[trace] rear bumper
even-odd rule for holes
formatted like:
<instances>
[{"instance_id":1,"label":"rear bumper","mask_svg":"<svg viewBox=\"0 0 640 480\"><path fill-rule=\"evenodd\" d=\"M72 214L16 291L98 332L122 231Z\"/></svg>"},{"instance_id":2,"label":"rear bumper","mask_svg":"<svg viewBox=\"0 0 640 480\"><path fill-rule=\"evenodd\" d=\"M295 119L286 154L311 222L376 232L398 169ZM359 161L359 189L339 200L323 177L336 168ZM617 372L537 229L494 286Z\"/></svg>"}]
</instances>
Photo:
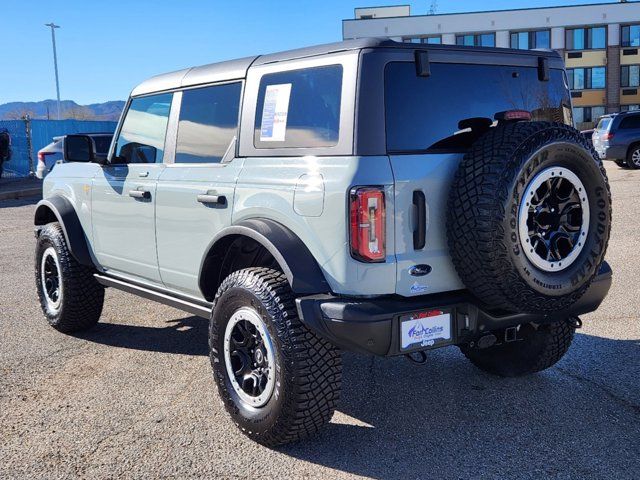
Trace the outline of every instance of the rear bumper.
<instances>
[{"instance_id":1,"label":"rear bumper","mask_svg":"<svg viewBox=\"0 0 640 480\"><path fill-rule=\"evenodd\" d=\"M602 160L625 160L627 152L625 146L612 145L614 146L600 147L596 149L599 155Z\"/></svg>"},{"instance_id":2,"label":"rear bumper","mask_svg":"<svg viewBox=\"0 0 640 480\"><path fill-rule=\"evenodd\" d=\"M460 291L409 298L395 296L375 299L351 299L325 295L315 295L296 299L299 316L307 326L332 343L345 350L382 356L392 356L407 353L400 350L400 317L415 312L437 309L451 314L452 322L452 344L463 344L475 340L486 332L532 322L546 323L580 315L596 310L608 293L612 280L612 272L610 266L605 262L595 280L585 294L569 309L544 315L538 314L511 314L495 315L488 312L475 297L466 291Z\"/></svg>"}]
</instances>

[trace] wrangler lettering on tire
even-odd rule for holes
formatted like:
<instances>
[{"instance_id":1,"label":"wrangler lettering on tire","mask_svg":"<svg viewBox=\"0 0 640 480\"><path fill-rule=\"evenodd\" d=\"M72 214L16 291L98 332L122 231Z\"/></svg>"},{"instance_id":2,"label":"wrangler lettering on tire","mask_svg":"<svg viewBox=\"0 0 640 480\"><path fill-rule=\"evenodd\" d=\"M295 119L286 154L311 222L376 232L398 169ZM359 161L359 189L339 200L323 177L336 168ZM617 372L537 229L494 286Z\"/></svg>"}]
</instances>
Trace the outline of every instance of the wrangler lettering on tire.
<instances>
[{"instance_id":1,"label":"wrangler lettering on tire","mask_svg":"<svg viewBox=\"0 0 640 480\"><path fill-rule=\"evenodd\" d=\"M561 310L570 306L586 291L603 261L610 232L611 200L607 178L601 162L578 131L565 125L545 122L512 123L496 127L479 139L461 161L450 191L447 226L448 244L456 270L469 290L487 304L500 309L535 313Z\"/></svg>"}]
</instances>

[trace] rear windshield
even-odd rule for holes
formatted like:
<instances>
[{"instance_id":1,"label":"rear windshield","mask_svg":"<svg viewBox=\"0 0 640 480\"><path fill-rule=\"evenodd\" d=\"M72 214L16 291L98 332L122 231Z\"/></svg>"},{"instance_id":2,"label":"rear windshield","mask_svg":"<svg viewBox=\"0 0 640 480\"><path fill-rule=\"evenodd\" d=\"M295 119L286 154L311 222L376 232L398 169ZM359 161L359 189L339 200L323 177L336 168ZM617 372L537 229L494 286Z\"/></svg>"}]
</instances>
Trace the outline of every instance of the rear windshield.
<instances>
[{"instance_id":1,"label":"rear windshield","mask_svg":"<svg viewBox=\"0 0 640 480\"><path fill-rule=\"evenodd\" d=\"M494 118L497 113L512 110L524 110L532 114L532 119L572 124L569 94L566 88L562 70L551 69L549 82L543 82L538 79L538 70L534 67L525 67L432 63L430 77L417 77L415 64L407 62L394 62L387 65L385 72L385 100L387 151L396 153L462 151L468 149L475 140L489 128L496 125Z\"/></svg>"},{"instance_id":2,"label":"rear windshield","mask_svg":"<svg viewBox=\"0 0 640 480\"><path fill-rule=\"evenodd\" d=\"M601 118L597 125L596 129L599 130L607 130L612 121L613 120L609 117L605 118Z\"/></svg>"}]
</instances>

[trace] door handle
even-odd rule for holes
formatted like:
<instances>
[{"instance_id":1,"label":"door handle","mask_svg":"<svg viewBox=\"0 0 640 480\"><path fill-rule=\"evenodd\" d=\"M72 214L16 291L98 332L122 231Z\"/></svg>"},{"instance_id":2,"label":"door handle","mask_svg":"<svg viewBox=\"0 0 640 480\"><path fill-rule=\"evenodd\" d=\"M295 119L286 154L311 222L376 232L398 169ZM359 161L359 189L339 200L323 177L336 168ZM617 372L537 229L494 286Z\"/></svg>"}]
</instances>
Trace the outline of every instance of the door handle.
<instances>
[{"instance_id":1,"label":"door handle","mask_svg":"<svg viewBox=\"0 0 640 480\"><path fill-rule=\"evenodd\" d=\"M413 203L415 210L416 220L413 233L413 242L414 250L420 250L424 248L426 243L426 203L425 194L419 190L413 191Z\"/></svg>"},{"instance_id":2,"label":"door handle","mask_svg":"<svg viewBox=\"0 0 640 480\"><path fill-rule=\"evenodd\" d=\"M222 195L202 194L197 195L197 201L200 203L207 204L226 205L226 197Z\"/></svg>"},{"instance_id":3,"label":"door handle","mask_svg":"<svg viewBox=\"0 0 640 480\"><path fill-rule=\"evenodd\" d=\"M149 172L147 171L145 172L139 172L138 176L142 178L148 177L149 176Z\"/></svg>"},{"instance_id":4,"label":"door handle","mask_svg":"<svg viewBox=\"0 0 640 480\"><path fill-rule=\"evenodd\" d=\"M152 194L148 191L144 190L130 190L129 192L129 196L134 198L141 199L150 199Z\"/></svg>"}]
</instances>

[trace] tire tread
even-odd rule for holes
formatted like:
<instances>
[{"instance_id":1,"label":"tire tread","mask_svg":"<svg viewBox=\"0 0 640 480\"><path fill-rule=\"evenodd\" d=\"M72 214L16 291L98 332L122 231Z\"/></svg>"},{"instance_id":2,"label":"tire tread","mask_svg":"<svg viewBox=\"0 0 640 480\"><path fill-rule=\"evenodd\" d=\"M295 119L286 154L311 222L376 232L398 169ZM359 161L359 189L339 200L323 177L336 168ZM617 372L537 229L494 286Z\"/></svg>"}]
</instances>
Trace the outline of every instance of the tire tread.
<instances>
[{"instance_id":1,"label":"tire tread","mask_svg":"<svg viewBox=\"0 0 640 480\"><path fill-rule=\"evenodd\" d=\"M65 333L70 333L85 330L94 326L99 320L102 311L104 300L104 287L97 282L94 277L94 269L80 264L73 256L67 246L62 227L57 221L46 225L42 228L38 237L39 251L41 242L48 241L53 245L56 250L61 269L63 292L62 306L57 315L53 315L46 309L46 304L39 277L40 257L36 254L35 277L39 299L43 312L51 325L58 330Z\"/></svg>"},{"instance_id":2,"label":"tire tread","mask_svg":"<svg viewBox=\"0 0 640 480\"><path fill-rule=\"evenodd\" d=\"M315 433L331 420L340 395L342 363L339 349L307 328L298 318L294 295L283 273L274 269L255 267L237 271L229 275L219 287L214 300L213 312L223 294L230 289L241 285L250 289L273 319L281 345L285 371L291 388L284 392L286 399L282 412L272 429L261 433L243 428L236 419L238 412L222 377L225 372L219 372L216 346L218 337L221 333L212 318L210 324L210 340L211 362L215 372L218 388L227 410L243 433L257 442L271 447L297 441Z\"/></svg>"}]
</instances>

